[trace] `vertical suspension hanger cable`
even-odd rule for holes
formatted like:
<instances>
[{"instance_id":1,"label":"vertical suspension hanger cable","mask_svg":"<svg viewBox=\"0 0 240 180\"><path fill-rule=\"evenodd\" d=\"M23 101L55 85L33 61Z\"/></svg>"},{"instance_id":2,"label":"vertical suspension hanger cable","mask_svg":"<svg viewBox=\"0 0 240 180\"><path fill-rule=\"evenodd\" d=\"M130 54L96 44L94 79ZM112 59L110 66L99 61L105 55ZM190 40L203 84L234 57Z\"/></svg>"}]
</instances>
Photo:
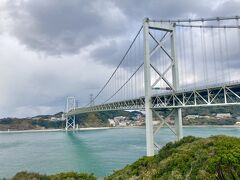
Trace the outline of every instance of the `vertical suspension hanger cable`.
<instances>
[{"instance_id":1,"label":"vertical suspension hanger cable","mask_svg":"<svg viewBox=\"0 0 240 180\"><path fill-rule=\"evenodd\" d=\"M221 69L221 73L220 76L224 75L223 76L223 83L225 81L224 78L225 78L224 74L223 59L222 43L221 33L221 30L222 29L218 28L218 33L219 47L219 52L220 58L219 59L221 66L220 65ZM218 17L217 23L218 21L218 26L220 26L220 21Z\"/></svg>"},{"instance_id":2,"label":"vertical suspension hanger cable","mask_svg":"<svg viewBox=\"0 0 240 180\"><path fill-rule=\"evenodd\" d=\"M129 62L130 56L129 58L130 54L128 54L128 57L126 63L126 69L125 67L126 71L126 76L125 83L127 81L129 73L129 69L128 71L129 65L128 66ZM128 84L128 83L125 85L126 89L126 96L125 100L127 100L129 95ZM131 51L130 50L130 52L131 52Z\"/></svg>"},{"instance_id":3,"label":"vertical suspension hanger cable","mask_svg":"<svg viewBox=\"0 0 240 180\"><path fill-rule=\"evenodd\" d=\"M159 61L161 62L159 62L161 69L162 74L164 71L164 67L165 69L164 64L164 55L161 48L160 49L159 51L160 55L160 60ZM160 79L159 86L160 88L164 88L162 87L164 86L162 81Z\"/></svg>"},{"instance_id":4,"label":"vertical suspension hanger cable","mask_svg":"<svg viewBox=\"0 0 240 180\"><path fill-rule=\"evenodd\" d=\"M131 62L132 60L131 67L131 75L134 71L135 57L135 43L134 45L132 57L132 59ZM131 99L133 99L134 95L134 84L133 84L135 76L131 79L130 87L131 91Z\"/></svg>"},{"instance_id":5,"label":"vertical suspension hanger cable","mask_svg":"<svg viewBox=\"0 0 240 180\"><path fill-rule=\"evenodd\" d=\"M195 65L195 61L194 52L193 37L192 27L190 27L190 44L191 48L190 46L191 51L191 55L192 67L194 79L194 86L196 89L196 80ZM189 24L191 25L191 20L189 20Z\"/></svg>"},{"instance_id":6,"label":"vertical suspension hanger cable","mask_svg":"<svg viewBox=\"0 0 240 180\"><path fill-rule=\"evenodd\" d=\"M121 78L121 73L122 69L121 71L122 68L119 68L119 72L118 81L118 88L121 86L122 82L121 83L122 76ZM118 95L118 100L121 100L122 98L121 93L122 93L121 91Z\"/></svg>"},{"instance_id":7,"label":"vertical suspension hanger cable","mask_svg":"<svg viewBox=\"0 0 240 180\"><path fill-rule=\"evenodd\" d=\"M119 88L123 82L123 77L124 79L123 75L124 71L124 67L122 66L118 69L120 69L120 73L119 84ZM123 90L121 90L120 97L121 100L123 100ZM112 95L114 93L113 91ZM124 66L124 63L123 64Z\"/></svg>"},{"instance_id":8,"label":"vertical suspension hanger cable","mask_svg":"<svg viewBox=\"0 0 240 180\"><path fill-rule=\"evenodd\" d=\"M240 28L237 28L237 33L238 33L238 47L239 49L238 49L238 52L239 52L239 58L240 58ZM239 27L240 24L239 23L239 17L238 16L236 17L236 25ZM239 59L240 60L240 59Z\"/></svg>"},{"instance_id":9,"label":"vertical suspension hanger cable","mask_svg":"<svg viewBox=\"0 0 240 180\"><path fill-rule=\"evenodd\" d=\"M164 70L167 66L167 62L166 55L161 49L161 51L163 55L163 64ZM161 80L160 82L162 82L162 87L165 87L164 81ZM166 73L165 77L169 74L167 73Z\"/></svg>"},{"instance_id":10,"label":"vertical suspension hanger cable","mask_svg":"<svg viewBox=\"0 0 240 180\"><path fill-rule=\"evenodd\" d=\"M202 28L202 33L203 47L203 53L205 64L206 80L207 84L209 79L208 76L208 68L207 53L206 43L205 36L205 28ZM204 19L202 22L202 25L204 25Z\"/></svg>"},{"instance_id":11,"label":"vertical suspension hanger cable","mask_svg":"<svg viewBox=\"0 0 240 180\"><path fill-rule=\"evenodd\" d=\"M213 74L215 78L214 80L217 81L217 74L218 76L216 65L216 56L215 52L216 54L215 49L215 44L214 35L213 28L211 28L211 39L212 45L213 59L214 70Z\"/></svg>"},{"instance_id":12,"label":"vertical suspension hanger cable","mask_svg":"<svg viewBox=\"0 0 240 180\"><path fill-rule=\"evenodd\" d=\"M159 66L162 74L164 71L163 57L163 53L161 47L159 50ZM162 88L163 88L163 83L161 80L159 83L159 87ZM163 33L161 33L161 36L163 36Z\"/></svg>"},{"instance_id":13,"label":"vertical suspension hanger cable","mask_svg":"<svg viewBox=\"0 0 240 180\"><path fill-rule=\"evenodd\" d=\"M122 77L121 72L121 68L119 68L119 78L118 81L120 85L121 83L121 79ZM119 92L118 96L119 102L122 98L122 92L123 91Z\"/></svg>"},{"instance_id":14,"label":"vertical suspension hanger cable","mask_svg":"<svg viewBox=\"0 0 240 180\"><path fill-rule=\"evenodd\" d=\"M142 84L144 85L144 69L142 69L142 77L141 77ZM144 95L144 86L143 86L143 88L141 88L141 96L143 96ZM144 48L143 39L142 39L142 48ZM142 53L144 55L143 50ZM144 49L143 49L144 50Z\"/></svg>"},{"instance_id":15,"label":"vertical suspension hanger cable","mask_svg":"<svg viewBox=\"0 0 240 180\"><path fill-rule=\"evenodd\" d=\"M183 29L182 34L183 43L182 41L183 45L183 56L184 70L184 77L186 78L185 83L185 85L188 84L187 77L187 70L186 55L186 47L185 32L185 28L181 28Z\"/></svg>"},{"instance_id":16,"label":"vertical suspension hanger cable","mask_svg":"<svg viewBox=\"0 0 240 180\"><path fill-rule=\"evenodd\" d=\"M129 55L129 59L127 67L128 67L128 78L130 73L131 76L131 70L132 66L131 62L132 64L132 50L133 50L132 48ZM132 91L130 87L131 82L132 78L126 85L127 85L128 92L128 96L127 99L130 99L131 97L131 93Z\"/></svg>"},{"instance_id":17,"label":"vertical suspension hanger cable","mask_svg":"<svg viewBox=\"0 0 240 180\"><path fill-rule=\"evenodd\" d=\"M121 84L124 83L125 77L125 71L123 67L121 67L121 77L122 75L121 80ZM121 97L123 101L125 97L125 88L121 90L122 94L122 97Z\"/></svg>"},{"instance_id":18,"label":"vertical suspension hanger cable","mask_svg":"<svg viewBox=\"0 0 240 180\"><path fill-rule=\"evenodd\" d=\"M129 64L129 74L131 75L132 74L133 64L134 51L134 47L132 50L130 59ZM132 94L133 88L131 88L132 80L133 79L132 77L128 84L129 88L128 86L129 90L130 95L129 93L129 99L132 99Z\"/></svg>"},{"instance_id":19,"label":"vertical suspension hanger cable","mask_svg":"<svg viewBox=\"0 0 240 180\"><path fill-rule=\"evenodd\" d=\"M119 81L118 79L120 85L122 82L122 67L120 67L119 70ZM119 100L122 100L122 93L123 95L122 91L121 91L118 96L119 96Z\"/></svg>"},{"instance_id":20,"label":"vertical suspension hanger cable","mask_svg":"<svg viewBox=\"0 0 240 180\"><path fill-rule=\"evenodd\" d=\"M181 34L182 28L178 28L179 33L178 34L178 40L179 50L178 55L179 53L178 61L180 64L181 69L180 70L180 76L181 74L180 78L181 80L180 83L181 81L180 86L183 84L184 75L183 77L183 60L182 62L183 57L182 42L182 38Z\"/></svg>"},{"instance_id":21,"label":"vertical suspension hanger cable","mask_svg":"<svg viewBox=\"0 0 240 180\"><path fill-rule=\"evenodd\" d=\"M122 76L121 83L123 83L125 79L125 72L123 71L125 71L123 67L123 64L121 68L122 68ZM125 88L123 88L122 91L122 100L124 100L125 96Z\"/></svg>"},{"instance_id":22,"label":"vertical suspension hanger cable","mask_svg":"<svg viewBox=\"0 0 240 180\"><path fill-rule=\"evenodd\" d=\"M158 54L158 52L156 52L153 56L152 62L153 60L156 61L151 63L154 63L154 66L157 66L158 58L157 60ZM154 81L157 77L157 75L155 71L151 71L150 69L150 73L154 75L152 76L151 74L150 78L151 77L150 81L152 85L151 79L154 78ZM157 39L156 34L156 30L153 30L153 35L155 39ZM155 40L154 43L156 43ZM151 60L151 55L150 58Z\"/></svg>"},{"instance_id":23,"label":"vertical suspension hanger cable","mask_svg":"<svg viewBox=\"0 0 240 180\"><path fill-rule=\"evenodd\" d=\"M134 77L134 99L137 98L137 73ZM138 53L138 40L135 45L136 50L135 55L135 67L137 67L137 63Z\"/></svg>"},{"instance_id":24,"label":"vertical suspension hanger cable","mask_svg":"<svg viewBox=\"0 0 240 180\"><path fill-rule=\"evenodd\" d=\"M161 64L161 55L162 57L161 51L161 47L158 51L157 65L157 66L161 73L163 73L163 69L162 71L163 68ZM161 87L160 82L159 84L160 89ZM158 36L160 36L159 34ZM156 80L156 79L155 78L155 80Z\"/></svg>"},{"instance_id":25,"label":"vertical suspension hanger cable","mask_svg":"<svg viewBox=\"0 0 240 180\"><path fill-rule=\"evenodd\" d=\"M123 69L124 75L124 79L123 84L127 78L126 77L126 71L124 67ZM126 87L125 85L123 89L124 93L124 99L123 100L127 99L126 98ZM126 61L125 60L125 62L126 62ZM115 92L115 91L114 90L114 92Z\"/></svg>"},{"instance_id":26,"label":"vertical suspension hanger cable","mask_svg":"<svg viewBox=\"0 0 240 180\"><path fill-rule=\"evenodd\" d=\"M138 84L139 82L137 90L137 96L140 97L141 95L141 88L142 84L141 77L141 69L140 72L138 76ZM144 35L142 35L138 38L140 38L139 43L139 51L140 49L139 53L139 57L143 57L142 54L143 50L142 45L142 36ZM141 60L142 62L144 61L142 60Z\"/></svg>"},{"instance_id":27,"label":"vertical suspension hanger cable","mask_svg":"<svg viewBox=\"0 0 240 180\"><path fill-rule=\"evenodd\" d=\"M134 66L136 66L137 62L137 44L135 44L134 49L135 47L134 61ZM134 100L136 97L136 76L138 75L135 75L134 78L134 87L133 85L134 91ZM138 39L137 42L138 44Z\"/></svg>"},{"instance_id":28,"label":"vertical suspension hanger cable","mask_svg":"<svg viewBox=\"0 0 240 180\"><path fill-rule=\"evenodd\" d=\"M142 34L140 37L139 35L138 49L139 49L137 58L139 58L136 60L141 60L140 57L142 57L141 54L142 51L141 46L141 40ZM140 97L139 92L139 85L138 87L136 83L137 98L138 97ZM141 74L139 73L137 77L137 82L140 82L141 84L140 78L139 78Z\"/></svg>"},{"instance_id":29,"label":"vertical suspension hanger cable","mask_svg":"<svg viewBox=\"0 0 240 180\"><path fill-rule=\"evenodd\" d=\"M116 89L118 89L119 85L119 69L116 74ZM118 97L116 95L113 99L113 101L116 101Z\"/></svg>"},{"instance_id":30,"label":"vertical suspension hanger cable","mask_svg":"<svg viewBox=\"0 0 240 180\"><path fill-rule=\"evenodd\" d=\"M119 75L118 74L120 73L117 73L116 76L116 91L118 89L119 85L119 80L118 82ZM117 99L117 94L113 99L112 101L116 101Z\"/></svg>"},{"instance_id":31,"label":"vertical suspension hanger cable","mask_svg":"<svg viewBox=\"0 0 240 180\"><path fill-rule=\"evenodd\" d=\"M116 90L118 86L118 78L119 74L118 76L119 71L118 69L115 75L115 86ZM111 100L114 101L115 101L117 97L116 96ZM110 102L111 102L111 101L110 100Z\"/></svg>"},{"instance_id":32,"label":"vertical suspension hanger cable","mask_svg":"<svg viewBox=\"0 0 240 180\"><path fill-rule=\"evenodd\" d=\"M204 43L204 39L203 35L204 37L203 32L204 34L203 29L205 28L201 27L200 26L201 41L201 53L203 65L202 66L203 69L202 69L204 76L204 82L208 81L207 80L206 75L206 68L207 70L206 63L206 55L205 57L206 52L205 52L206 50L204 45L205 41ZM202 21L202 26L204 26L204 21Z\"/></svg>"},{"instance_id":33,"label":"vertical suspension hanger cable","mask_svg":"<svg viewBox=\"0 0 240 180\"><path fill-rule=\"evenodd\" d=\"M129 58L127 62L127 67L126 65L127 69L126 67L127 71L127 78L128 80L129 76L131 68L131 62L132 58L131 60L132 53L132 49L131 49L129 54ZM129 99L130 95L131 95L131 91L129 87L129 84L131 80L130 79L126 85L127 93L127 98L125 99Z\"/></svg>"},{"instance_id":34,"label":"vertical suspension hanger cable","mask_svg":"<svg viewBox=\"0 0 240 180\"><path fill-rule=\"evenodd\" d=\"M116 86L116 78L117 70L116 73L114 75L114 80L113 78L114 82L113 84L114 84L113 92L117 89Z\"/></svg>"},{"instance_id":35,"label":"vertical suspension hanger cable","mask_svg":"<svg viewBox=\"0 0 240 180\"><path fill-rule=\"evenodd\" d=\"M131 51L132 50L130 50L126 60L125 62L126 64L125 65L126 77L124 81L125 83L128 78L128 65L129 59L129 55ZM127 85L126 83L125 87L126 91L126 94L125 101L128 97L128 92L129 94ZM116 88L116 90L117 90L117 89Z\"/></svg>"},{"instance_id":36,"label":"vertical suspension hanger cable","mask_svg":"<svg viewBox=\"0 0 240 180\"><path fill-rule=\"evenodd\" d=\"M224 28L224 36L225 44L224 42L225 46L225 60L227 64L227 69L228 81L230 81L230 72L229 57L228 42L226 28Z\"/></svg>"}]
</instances>

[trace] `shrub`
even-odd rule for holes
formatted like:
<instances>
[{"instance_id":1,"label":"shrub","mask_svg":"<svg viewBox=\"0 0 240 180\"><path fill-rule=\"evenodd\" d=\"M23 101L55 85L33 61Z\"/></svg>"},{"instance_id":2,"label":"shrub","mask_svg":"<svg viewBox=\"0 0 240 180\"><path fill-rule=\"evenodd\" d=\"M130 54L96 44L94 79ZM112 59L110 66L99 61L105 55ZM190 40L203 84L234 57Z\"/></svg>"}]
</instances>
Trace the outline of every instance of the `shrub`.
<instances>
[{"instance_id":1,"label":"shrub","mask_svg":"<svg viewBox=\"0 0 240 180\"><path fill-rule=\"evenodd\" d=\"M97 178L91 174L82 173L72 172L68 172L60 173L52 175L46 176L48 175L43 175L36 173L23 171L16 174L12 179L13 180L96 180Z\"/></svg>"},{"instance_id":2,"label":"shrub","mask_svg":"<svg viewBox=\"0 0 240 180\"><path fill-rule=\"evenodd\" d=\"M190 136L184 138L178 142L166 144L159 152L158 154L153 157L144 157L135 162L131 165L126 166L124 169L115 172L111 175L105 178L106 180L129 179L199 179L240 179L240 138L235 137L219 136L214 136L207 138L197 138Z\"/></svg>"}]
</instances>

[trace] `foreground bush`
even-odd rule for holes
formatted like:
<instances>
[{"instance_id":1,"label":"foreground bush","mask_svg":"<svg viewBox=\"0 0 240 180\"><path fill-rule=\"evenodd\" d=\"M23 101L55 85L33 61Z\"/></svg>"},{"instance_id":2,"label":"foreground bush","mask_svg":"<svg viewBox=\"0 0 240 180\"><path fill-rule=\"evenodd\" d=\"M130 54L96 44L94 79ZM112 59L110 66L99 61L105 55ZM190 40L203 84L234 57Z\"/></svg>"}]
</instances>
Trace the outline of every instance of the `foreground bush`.
<instances>
[{"instance_id":1,"label":"foreground bush","mask_svg":"<svg viewBox=\"0 0 240 180\"><path fill-rule=\"evenodd\" d=\"M226 179L240 179L240 138L223 136L214 136L207 138L197 138L189 136L184 138L180 141L175 143L169 143L160 150L158 154L153 157L144 157L140 159L131 165L126 166L124 169L117 171L110 176L105 178L106 180L149 179L153 180L156 179L204 179L216 179L221 180Z\"/></svg>"},{"instance_id":2,"label":"foreground bush","mask_svg":"<svg viewBox=\"0 0 240 180\"><path fill-rule=\"evenodd\" d=\"M44 175L43 175L36 173L29 172L23 171L25 172L20 172L15 175L12 179L13 180L94 180L98 179L91 174L81 173L72 172L62 173L61 173L53 175L48 175L50 176Z\"/></svg>"}]
</instances>

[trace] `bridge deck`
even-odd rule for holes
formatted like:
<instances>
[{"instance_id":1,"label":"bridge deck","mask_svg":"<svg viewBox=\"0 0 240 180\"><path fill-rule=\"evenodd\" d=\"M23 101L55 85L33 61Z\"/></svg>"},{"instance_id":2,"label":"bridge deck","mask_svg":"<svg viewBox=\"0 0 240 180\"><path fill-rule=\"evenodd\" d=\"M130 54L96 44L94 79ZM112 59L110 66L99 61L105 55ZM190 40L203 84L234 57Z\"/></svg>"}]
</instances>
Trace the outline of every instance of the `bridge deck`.
<instances>
[{"instance_id":1,"label":"bridge deck","mask_svg":"<svg viewBox=\"0 0 240 180\"><path fill-rule=\"evenodd\" d=\"M217 106L240 105L240 83L238 80L237 82L233 82L226 84L227 83L222 84L218 84L189 89L183 89L174 92L172 91L152 95L152 109L181 108L196 107ZM88 107L77 108L68 112L68 115L74 115L89 112L105 111L118 110L144 110L145 106L145 97L138 97L140 98L126 100L104 104Z\"/></svg>"}]
</instances>

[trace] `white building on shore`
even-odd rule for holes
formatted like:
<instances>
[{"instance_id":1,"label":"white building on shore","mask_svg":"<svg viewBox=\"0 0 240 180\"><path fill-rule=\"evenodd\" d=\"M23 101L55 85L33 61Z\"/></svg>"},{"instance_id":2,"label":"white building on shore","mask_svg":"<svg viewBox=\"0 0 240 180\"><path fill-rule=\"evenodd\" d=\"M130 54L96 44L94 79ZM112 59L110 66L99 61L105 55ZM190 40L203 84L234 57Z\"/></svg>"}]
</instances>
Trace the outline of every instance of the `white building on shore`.
<instances>
[{"instance_id":1,"label":"white building on shore","mask_svg":"<svg viewBox=\"0 0 240 180\"><path fill-rule=\"evenodd\" d=\"M233 116L229 113L218 113L216 116L216 118L220 119L225 118L231 118Z\"/></svg>"},{"instance_id":2,"label":"white building on shore","mask_svg":"<svg viewBox=\"0 0 240 180\"><path fill-rule=\"evenodd\" d=\"M112 119L108 119L109 123L110 126L115 127L116 126L116 122Z\"/></svg>"},{"instance_id":3,"label":"white building on shore","mask_svg":"<svg viewBox=\"0 0 240 180\"><path fill-rule=\"evenodd\" d=\"M189 119L194 119L199 118L199 115L188 115L184 118Z\"/></svg>"}]
</instances>

